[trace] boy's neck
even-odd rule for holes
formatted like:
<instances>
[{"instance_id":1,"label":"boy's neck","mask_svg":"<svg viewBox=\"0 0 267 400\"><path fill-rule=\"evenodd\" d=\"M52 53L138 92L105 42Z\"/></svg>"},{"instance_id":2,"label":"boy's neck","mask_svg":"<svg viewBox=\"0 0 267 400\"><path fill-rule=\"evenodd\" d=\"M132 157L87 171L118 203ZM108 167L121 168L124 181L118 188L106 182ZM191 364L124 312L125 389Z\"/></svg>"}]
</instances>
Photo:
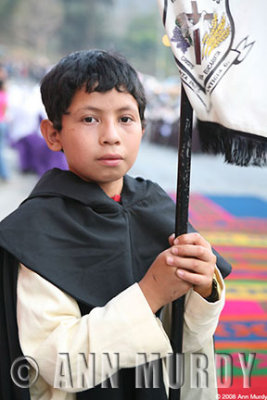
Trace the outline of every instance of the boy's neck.
<instances>
[{"instance_id":1,"label":"boy's neck","mask_svg":"<svg viewBox=\"0 0 267 400\"><path fill-rule=\"evenodd\" d=\"M119 179L119 180L111 182L103 183L99 183L99 185L106 194L107 196L112 197L116 196L121 194L123 185L123 177Z\"/></svg>"}]
</instances>

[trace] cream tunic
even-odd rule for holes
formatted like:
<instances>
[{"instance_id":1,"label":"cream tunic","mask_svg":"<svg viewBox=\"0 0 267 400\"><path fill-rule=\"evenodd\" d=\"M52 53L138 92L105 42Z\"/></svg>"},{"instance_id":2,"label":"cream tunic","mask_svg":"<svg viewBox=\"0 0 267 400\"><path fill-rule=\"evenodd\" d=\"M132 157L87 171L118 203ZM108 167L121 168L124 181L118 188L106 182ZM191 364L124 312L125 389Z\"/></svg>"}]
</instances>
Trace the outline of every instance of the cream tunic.
<instances>
[{"instance_id":1,"label":"cream tunic","mask_svg":"<svg viewBox=\"0 0 267 400\"><path fill-rule=\"evenodd\" d=\"M81 378L86 359L93 372L86 375L86 388L99 384L120 368L134 367L144 362L143 352L147 354L147 361L159 358L164 359L172 350L168 335L170 323L170 308L166 307L162 321L153 314L138 284L134 284L110 300L105 306L94 308L89 314L81 316L77 302L71 297L37 274L21 265L19 269L17 292L17 317L20 342L23 354L35 358L39 368L39 379L30 387L31 400L75 400L76 396L74 392L84 390ZM187 293L185 303L183 351L188 358L192 352L206 353L209 363L209 390L190 390L190 381L186 380L182 388L182 400L188 400L192 398L209 400L215 400L216 390L213 345L212 337L215 331L220 313L224 304L225 290L223 281L218 271L215 271L222 291L218 302L209 303L192 289ZM167 393L168 391L168 376L165 368L164 377ZM185 375L189 379L190 372L188 360Z\"/></svg>"}]
</instances>

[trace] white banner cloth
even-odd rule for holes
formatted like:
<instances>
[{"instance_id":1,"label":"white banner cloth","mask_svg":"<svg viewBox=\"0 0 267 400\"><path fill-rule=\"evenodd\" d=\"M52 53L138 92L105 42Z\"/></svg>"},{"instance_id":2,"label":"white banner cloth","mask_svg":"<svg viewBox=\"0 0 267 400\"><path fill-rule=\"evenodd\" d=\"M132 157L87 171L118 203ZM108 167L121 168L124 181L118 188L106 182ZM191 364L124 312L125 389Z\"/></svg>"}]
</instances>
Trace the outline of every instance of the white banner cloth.
<instances>
[{"instance_id":1,"label":"white banner cloth","mask_svg":"<svg viewBox=\"0 0 267 400\"><path fill-rule=\"evenodd\" d=\"M196 115L200 120L218 123L227 128L258 135L267 138L267 77L266 73L267 57L267 0L199 0L195 1L187 0L158 0L166 32L179 69L181 79Z\"/></svg>"}]
</instances>

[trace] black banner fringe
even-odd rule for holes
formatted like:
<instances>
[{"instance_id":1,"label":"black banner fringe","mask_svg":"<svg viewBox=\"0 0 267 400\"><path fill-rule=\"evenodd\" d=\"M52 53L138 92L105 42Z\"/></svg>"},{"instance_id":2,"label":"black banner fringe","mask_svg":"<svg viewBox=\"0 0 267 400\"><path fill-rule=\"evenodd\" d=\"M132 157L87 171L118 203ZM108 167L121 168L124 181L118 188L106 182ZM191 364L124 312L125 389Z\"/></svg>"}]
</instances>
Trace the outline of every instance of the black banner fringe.
<instances>
[{"instance_id":1,"label":"black banner fringe","mask_svg":"<svg viewBox=\"0 0 267 400\"><path fill-rule=\"evenodd\" d=\"M215 154L224 154L226 163L234 164L240 166L247 166L251 165L260 167L267 166L267 138L260 136L226 128L216 123L206 122L198 120L197 125L202 151Z\"/></svg>"}]
</instances>

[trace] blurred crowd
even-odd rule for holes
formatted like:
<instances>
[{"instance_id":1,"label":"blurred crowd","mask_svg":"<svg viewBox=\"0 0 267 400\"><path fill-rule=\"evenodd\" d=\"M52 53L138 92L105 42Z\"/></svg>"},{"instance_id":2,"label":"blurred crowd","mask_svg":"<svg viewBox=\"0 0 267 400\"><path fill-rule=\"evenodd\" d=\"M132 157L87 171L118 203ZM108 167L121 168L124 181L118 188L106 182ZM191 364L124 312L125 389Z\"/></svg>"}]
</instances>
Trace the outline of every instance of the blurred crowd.
<instances>
[{"instance_id":1,"label":"blurred crowd","mask_svg":"<svg viewBox=\"0 0 267 400\"><path fill-rule=\"evenodd\" d=\"M11 176L5 154L8 147L17 153L17 167L20 173L32 172L40 176L49 169L55 167L63 169L68 168L63 152L53 152L47 148L39 128L40 122L46 115L40 96L39 83L46 71L46 67L39 65L18 63L14 64L9 62L0 65L0 180L7 181ZM181 88L178 75L161 81L151 76L139 74L147 94L146 123L146 131L144 140L166 146L178 147L179 135L180 95ZM198 134L193 136L193 152L199 152Z\"/></svg>"},{"instance_id":2,"label":"blurred crowd","mask_svg":"<svg viewBox=\"0 0 267 400\"><path fill-rule=\"evenodd\" d=\"M17 167L21 173L33 172L40 176L49 169L56 167L63 169L67 169L67 164L63 153L53 152L48 149L42 136L39 129L40 121L47 116L41 101L39 86L38 82L44 73L39 70L38 75L34 76L24 69L11 69L9 66L1 64L0 67L0 179L7 182L10 177L10 171L7 160L6 151L9 147L16 152L17 158Z\"/></svg>"},{"instance_id":3,"label":"blurred crowd","mask_svg":"<svg viewBox=\"0 0 267 400\"><path fill-rule=\"evenodd\" d=\"M147 98L146 119L146 133L145 137L148 141L162 145L178 148L179 142L180 108L181 85L178 74L178 71L176 76L170 77L164 80L159 80L151 76L143 76L141 77L146 93ZM198 134L195 124L193 126L192 151L196 153L201 151Z\"/></svg>"}]
</instances>

